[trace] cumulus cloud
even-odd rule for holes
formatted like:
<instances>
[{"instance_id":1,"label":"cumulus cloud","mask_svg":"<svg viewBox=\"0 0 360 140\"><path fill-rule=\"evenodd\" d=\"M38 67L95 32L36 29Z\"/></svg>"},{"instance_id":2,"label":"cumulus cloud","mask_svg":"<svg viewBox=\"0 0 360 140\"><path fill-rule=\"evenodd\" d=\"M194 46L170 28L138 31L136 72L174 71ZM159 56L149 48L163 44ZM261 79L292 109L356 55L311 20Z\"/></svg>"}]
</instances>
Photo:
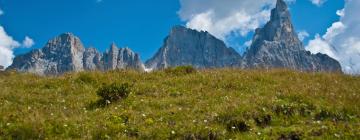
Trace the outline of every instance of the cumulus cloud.
<instances>
[{"instance_id":1,"label":"cumulus cloud","mask_svg":"<svg viewBox=\"0 0 360 140\"><path fill-rule=\"evenodd\" d=\"M29 48L31 47L36 43L32 40L34 39L29 38L31 37L26 36L22 44L23 44L24 47Z\"/></svg>"},{"instance_id":2,"label":"cumulus cloud","mask_svg":"<svg viewBox=\"0 0 360 140\"><path fill-rule=\"evenodd\" d=\"M5 67L10 66L14 57L13 50L13 49L17 47L21 46L19 42L16 41L10 36L6 33L4 28L1 25L0 27L0 65L1 65Z\"/></svg>"},{"instance_id":3,"label":"cumulus cloud","mask_svg":"<svg viewBox=\"0 0 360 140\"><path fill-rule=\"evenodd\" d=\"M15 57L14 55L14 51L12 51L16 48L22 47L29 48L33 46L34 45L34 41L30 37L26 36L24 40L21 44L12 37L13 36L8 35L4 28L1 25L0 28L0 65L4 66L5 68L12 64L13 58Z\"/></svg>"},{"instance_id":4,"label":"cumulus cloud","mask_svg":"<svg viewBox=\"0 0 360 140\"><path fill-rule=\"evenodd\" d=\"M186 26L193 29L202 30L207 31L219 38L225 41L229 35L246 36L250 32L254 30L262 25L269 20L270 15L270 11L276 3L276 0L180 0L181 8L178 13L181 19L187 22Z\"/></svg>"},{"instance_id":5,"label":"cumulus cloud","mask_svg":"<svg viewBox=\"0 0 360 140\"><path fill-rule=\"evenodd\" d=\"M300 31L299 33L298 31L298 36L301 41L302 41L308 37L309 37L309 33L305 31Z\"/></svg>"},{"instance_id":6,"label":"cumulus cloud","mask_svg":"<svg viewBox=\"0 0 360 140\"><path fill-rule=\"evenodd\" d=\"M344 72L351 74L360 74L360 22L358 9L360 6L360 0L345 0L345 8L336 12L336 14L340 16L340 21L335 22L328 28L326 33L322 36L318 35L312 40L308 43L307 49L313 53L318 53L318 52L327 54L332 57L338 60L341 64Z\"/></svg>"},{"instance_id":7,"label":"cumulus cloud","mask_svg":"<svg viewBox=\"0 0 360 140\"><path fill-rule=\"evenodd\" d=\"M314 5L319 6L323 5L327 0L310 0Z\"/></svg>"}]
</instances>

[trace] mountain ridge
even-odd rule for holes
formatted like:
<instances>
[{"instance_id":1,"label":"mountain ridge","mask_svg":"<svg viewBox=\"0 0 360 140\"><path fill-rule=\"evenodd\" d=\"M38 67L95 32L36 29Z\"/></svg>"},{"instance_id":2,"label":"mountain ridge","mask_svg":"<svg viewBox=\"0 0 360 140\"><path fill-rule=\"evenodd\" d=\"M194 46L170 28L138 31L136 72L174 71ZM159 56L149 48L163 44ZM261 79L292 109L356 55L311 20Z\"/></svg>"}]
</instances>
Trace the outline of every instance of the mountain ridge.
<instances>
[{"instance_id":1,"label":"mountain ridge","mask_svg":"<svg viewBox=\"0 0 360 140\"><path fill-rule=\"evenodd\" d=\"M303 43L299 40L291 21L291 15L286 4L283 0L277 0L276 6L271 12L270 21L261 28L256 29L250 49L245 52L242 56L232 48L225 45L224 41L217 38L206 31L198 31L179 25L174 26L170 31L168 36L164 39L163 46L156 52L154 56L146 61L144 65L140 59L140 56L129 48L118 48L115 43L111 44L110 49L103 53L101 53L94 48L85 48L80 39L71 33L65 33L49 41L44 48L35 50L23 55L18 56L14 59L14 63L7 69L14 69L23 72L29 72L44 75L56 75L68 72L91 71L96 70L105 71L119 69L133 69L143 71L159 70L171 67L189 65L199 69L218 68L265 69L282 68L303 71L326 72L342 72L340 63L334 59L325 54L313 54L305 50Z\"/></svg>"},{"instance_id":2,"label":"mountain ridge","mask_svg":"<svg viewBox=\"0 0 360 140\"><path fill-rule=\"evenodd\" d=\"M14 69L20 72L27 72L34 73L40 75L58 75L63 74L69 72L74 72L99 70L101 71L119 69L133 69L141 71L145 69L140 59L140 56L128 48L119 48L113 43L111 46L112 53L107 52L101 53L96 49L92 47L88 48L85 48L80 39L76 36L71 33L64 33L47 42L44 48L38 49L33 50L28 53L21 55L15 57L13 64L6 69ZM105 57L116 58L111 60L105 59ZM113 51L116 50L117 52Z\"/></svg>"}]
</instances>

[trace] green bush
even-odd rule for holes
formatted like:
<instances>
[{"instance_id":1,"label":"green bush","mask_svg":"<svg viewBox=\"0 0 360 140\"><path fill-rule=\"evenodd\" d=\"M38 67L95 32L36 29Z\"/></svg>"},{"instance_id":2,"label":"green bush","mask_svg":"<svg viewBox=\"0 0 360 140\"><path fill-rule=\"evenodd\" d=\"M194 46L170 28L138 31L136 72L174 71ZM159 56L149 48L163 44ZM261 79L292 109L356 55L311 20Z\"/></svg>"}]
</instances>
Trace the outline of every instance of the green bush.
<instances>
[{"instance_id":1,"label":"green bush","mask_svg":"<svg viewBox=\"0 0 360 140\"><path fill-rule=\"evenodd\" d=\"M230 120L227 124L227 130L231 132L245 132L250 130L250 127L247 122L240 120Z\"/></svg>"},{"instance_id":2,"label":"green bush","mask_svg":"<svg viewBox=\"0 0 360 140\"><path fill-rule=\"evenodd\" d=\"M121 83L123 84L116 83L112 83L114 84L102 86L99 90L98 88L97 95L99 96L103 99L101 100L106 102L106 104L110 104L111 102L118 101L118 100L127 98L131 92L131 85L127 83Z\"/></svg>"},{"instance_id":3,"label":"green bush","mask_svg":"<svg viewBox=\"0 0 360 140\"><path fill-rule=\"evenodd\" d=\"M179 67L169 68L165 69L165 71L166 73L179 75L184 74L189 74L197 72L197 71L194 67L190 66L177 66Z\"/></svg>"}]
</instances>

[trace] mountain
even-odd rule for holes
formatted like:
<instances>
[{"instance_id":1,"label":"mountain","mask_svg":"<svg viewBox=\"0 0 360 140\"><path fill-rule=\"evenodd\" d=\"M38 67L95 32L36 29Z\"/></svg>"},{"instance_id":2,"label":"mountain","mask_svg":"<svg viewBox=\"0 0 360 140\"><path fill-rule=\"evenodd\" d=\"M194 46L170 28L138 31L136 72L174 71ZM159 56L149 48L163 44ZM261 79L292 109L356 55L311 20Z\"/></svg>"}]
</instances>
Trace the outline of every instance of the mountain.
<instances>
[{"instance_id":1,"label":"mountain","mask_svg":"<svg viewBox=\"0 0 360 140\"><path fill-rule=\"evenodd\" d=\"M277 0L276 8L271 11L271 18L269 22L262 28L256 29L250 49L245 53L242 65L243 68L263 68L267 69L274 68L286 68L298 70L303 71L324 71L341 72L341 67L338 61L324 54L320 54L312 55L310 52L306 51L304 46L300 40L299 40L295 30L292 24L291 19L290 13L286 4L283 0Z\"/></svg>"},{"instance_id":2,"label":"mountain","mask_svg":"<svg viewBox=\"0 0 360 140\"><path fill-rule=\"evenodd\" d=\"M225 43L207 32L189 29L182 26L176 26L172 28L169 34L164 40L164 44L153 57L146 62L146 66L147 70L157 70L172 67L190 65L196 68L216 68L233 67L247 69L262 69L283 68L304 71L312 71L341 72L341 67L339 62L325 54L312 54L307 50L299 39L291 21L291 16L286 3L282 0L277 0L276 6L271 12L271 17L269 22L262 28L256 29L251 46L242 57L233 48L225 46ZM132 69L144 71L145 67L141 61L140 56L128 48L119 48L113 43L108 51L101 53L94 48L89 48L85 49L79 38L70 33L66 33L49 41L44 48L35 50L23 55L17 56L12 65L7 69L14 69L21 72L29 72L44 75L56 75L68 72L88 71L99 70L103 71L119 69Z\"/></svg>"},{"instance_id":3,"label":"mountain","mask_svg":"<svg viewBox=\"0 0 360 140\"><path fill-rule=\"evenodd\" d=\"M124 48L119 48L113 43L110 48L110 50L105 53L104 56L104 69L106 70L125 69L133 69L142 70L142 72L145 68L144 64L142 63L139 55L135 53L130 49L128 47Z\"/></svg>"},{"instance_id":4,"label":"mountain","mask_svg":"<svg viewBox=\"0 0 360 140\"><path fill-rule=\"evenodd\" d=\"M199 32L195 30L189 29L182 26L176 26L172 28L169 36L164 39L164 44L152 58L146 62L146 67L150 69L161 69L165 68L178 66L189 65L193 66L197 68L215 68L232 67L239 66L240 64L241 57L234 49L226 47L223 41L216 38L207 32Z\"/></svg>"},{"instance_id":5,"label":"mountain","mask_svg":"<svg viewBox=\"0 0 360 140\"><path fill-rule=\"evenodd\" d=\"M40 75L57 75L62 74L68 72L77 72L87 70L87 71L94 70L100 70L102 71L106 70L123 69L134 69L143 71L144 67L141 61L139 56L127 48L121 49L115 48L119 51L113 54L106 53L102 54L94 48L89 48L85 49L80 39L77 37L70 33L65 33L51 40L46 44L44 48L40 49L33 50L26 54L17 56L14 60L12 65L7 69L14 69L20 72L27 72L34 73ZM108 59L104 57L109 57L116 58L112 61L107 61ZM108 68L109 65L114 65L115 67Z\"/></svg>"}]
</instances>

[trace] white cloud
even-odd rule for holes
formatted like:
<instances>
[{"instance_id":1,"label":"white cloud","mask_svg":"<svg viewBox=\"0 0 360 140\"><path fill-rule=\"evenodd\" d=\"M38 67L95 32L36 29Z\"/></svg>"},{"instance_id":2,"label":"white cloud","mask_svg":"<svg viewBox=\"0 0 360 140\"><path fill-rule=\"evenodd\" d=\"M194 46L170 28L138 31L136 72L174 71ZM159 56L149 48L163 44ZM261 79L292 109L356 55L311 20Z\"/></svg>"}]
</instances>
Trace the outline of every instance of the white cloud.
<instances>
[{"instance_id":1,"label":"white cloud","mask_svg":"<svg viewBox=\"0 0 360 140\"><path fill-rule=\"evenodd\" d=\"M1 8L0 11L0 16L4 14L4 12Z\"/></svg>"},{"instance_id":2,"label":"white cloud","mask_svg":"<svg viewBox=\"0 0 360 140\"><path fill-rule=\"evenodd\" d=\"M301 41L302 41L308 37L309 37L309 33L305 31L300 31L299 33L298 31L298 36Z\"/></svg>"},{"instance_id":3,"label":"white cloud","mask_svg":"<svg viewBox=\"0 0 360 140\"><path fill-rule=\"evenodd\" d=\"M34 42L30 37L26 36L22 44L21 44L17 41L13 39L13 37L7 34L5 30L1 25L0 27L0 65L4 66L5 68L12 64L13 58L15 57L14 54L13 50L16 48L23 47L28 48L34 45Z\"/></svg>"},{"instance_id":4,"label":"white cloud","mask_svg":"<svg viewBox=\"0 0 360 140\"><path fill-rule=\"evenodd\" d=\"M245 42L244 45L248 48L251 46L252 42L252 40L249 40Z\"/></svg>"},{"instance_id":5,"label":"white cloud","mask_svg":"<svg viewBox=\"0 0 360 140\"><path fill-rule=\"evenodd\" d=\"M345 7L343 10L339 10L336 14L340 16L340 21L333 23L331 27L329 27L324 35L320 36L316 36L314 40L310 41L307 49L313 53L321 52L333 57L338 60L341 64L343 68L344 72L351 74L360 74L360 19L357 17L360 17L360 13L357 11L360 6L360 0L345 0Z\"/></svg>"},{"instance_id":6,"label":"white cloud","mask_svg":"<svg viewBox=\"0 0 360 140\"><path fill-rule=\"evenodd\" d=\"M323 5L327 0L310 0L314 5L319 6Z\"/></svg>"},{"instance_id":7,"label":"white cloud","mask_svg":"<svg viewBox=\"0 0 360 140\"><path fill-rule=\"evenodd\" d=\"M16 41L10 36L7 34L2 26L0 26L0 65L4 66L5 67L9 67L7 66L11 65L13 58L14 58L13 49L20 46L20 43Z\"/></svg>"},{"instance_id":8,"label":"white cloud","mask_svg":"<svg viewBox=\"0 0 360 140\"><path fill-rule=\"evenodd\" d=\"M29 48L31 47L36 43L32 40L34 39L29 38L31 37L26 36L22 44L23 44L24 47Z\"/></svg>"},{"instance_id":9,"label":"white cloud","mask_svg":"<svg viewBox=\"0 0 360 140\"><path fill-rule=\"evenodd\" d=\"M204 30L209 32L219 38L224 40L231 35L246 36L250 32L254 30L262 25L269 20L270 15L270 11L276 3L276 0L180 0L181 8L178 13L181 19L187 22L186 26L190 28L200 30ZM293 2L295 0L289 0Z\"/></svg>"},{"instance_id":10,"label":"white cloud","mask_svg":"<svg viewBox=\"0 0 360 140\"><path fill-rule=\"evenodd\" d=\"M326 54L333 58L338 59L337 55L335 55L334 50L331 45L318 34L315 37L315 39L309 41L309 43L307 49L308 50L313 53L315 54L317 53L321 53Z\"/></svg>"}]
</instances>

